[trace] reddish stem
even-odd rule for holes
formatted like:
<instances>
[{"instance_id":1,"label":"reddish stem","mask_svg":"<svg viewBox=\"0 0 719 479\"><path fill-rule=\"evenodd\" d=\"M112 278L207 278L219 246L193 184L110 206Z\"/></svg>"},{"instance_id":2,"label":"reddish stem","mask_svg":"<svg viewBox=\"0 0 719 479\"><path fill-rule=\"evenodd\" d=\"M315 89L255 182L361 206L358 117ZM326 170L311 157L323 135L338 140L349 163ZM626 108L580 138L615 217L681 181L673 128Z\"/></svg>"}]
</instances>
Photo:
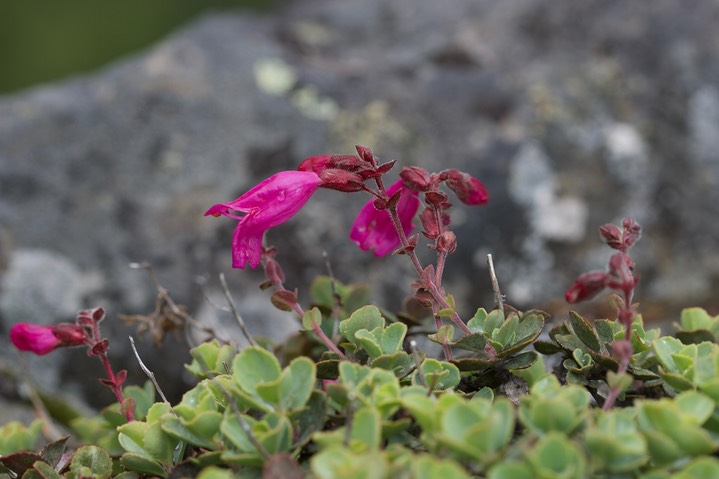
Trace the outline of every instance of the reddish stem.
<instances>
[{"instance_id":1,"label":"reddish stem","mask_svg":"<svg viewBox=\"0 0 719 479\"><path fill-rule=\"evenodd\" d=\"M324 332L317 323L313 323L313 330L323 343L333 352L338 355L341 359L345 360L349 359L347 357L337 346ZM299 316L300 320L304 317L305 312L299 303L295 302L292 306L293 311ZM272 280L276 291L288 291L279 279Z\"/></svg>"}]
</instances>

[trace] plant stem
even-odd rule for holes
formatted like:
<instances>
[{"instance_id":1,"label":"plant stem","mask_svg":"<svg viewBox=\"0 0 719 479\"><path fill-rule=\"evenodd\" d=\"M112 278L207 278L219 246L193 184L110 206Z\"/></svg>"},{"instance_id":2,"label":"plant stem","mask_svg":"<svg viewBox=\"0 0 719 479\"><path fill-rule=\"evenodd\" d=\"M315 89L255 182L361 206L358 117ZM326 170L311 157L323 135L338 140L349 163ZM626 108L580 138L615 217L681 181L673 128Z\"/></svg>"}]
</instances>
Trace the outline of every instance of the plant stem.
<instances>
[{"instance_id":1,"label":"plant stem","mask_svg":"<svg viewBox=\"0 0 719 479\"><path fill-rule=\"evenodd\" d=\"M397 234L398 233L402 246L406 248L410 245L400 222L396 206L390 206L388 210ZM440 286L435 283L435 281L431 281L429 285L429 291L432 295L435 301L444 308L452 308L444 298L441 292ZM410 258L417 273L421 278L423 271L422 266L415 252L410 248L406 253ZM471 330L466 325L455 310L450 319L466 334L471 334Z\"/></svg>"},{"instance_id":2,"label":"plant stem","mask_svg":"<svg viewBox=\"0 0 719 479\"><path fill-rule=\"evenodd\" d=\"M348 358L324 332L317 323L313 323L313 330L320 339L330 350L336 354L343 360L347 360ZM291 305L293 310L298 316L301 321L304 316L305 312L299 303L295 302ZM288 291L280 280L274 280L273 285L277 291Z\"/></svg>"},{"instance_id":3,"label":"plant stem","mask_svg":"<svg viewBox=\"0 0 719 479\"><path fill-rule=\"evenodd\" d=\"M124 403L124 398L121 386L117 384L117 379L112 369L106 352L104 352L99 355L107 373L109 382L108 385L115 395L118 402L121 406L121 410ZM134 419L134 413L131 407L130 408L125 409L125 416L129 423Z\"/></svg>"}]
</instances>

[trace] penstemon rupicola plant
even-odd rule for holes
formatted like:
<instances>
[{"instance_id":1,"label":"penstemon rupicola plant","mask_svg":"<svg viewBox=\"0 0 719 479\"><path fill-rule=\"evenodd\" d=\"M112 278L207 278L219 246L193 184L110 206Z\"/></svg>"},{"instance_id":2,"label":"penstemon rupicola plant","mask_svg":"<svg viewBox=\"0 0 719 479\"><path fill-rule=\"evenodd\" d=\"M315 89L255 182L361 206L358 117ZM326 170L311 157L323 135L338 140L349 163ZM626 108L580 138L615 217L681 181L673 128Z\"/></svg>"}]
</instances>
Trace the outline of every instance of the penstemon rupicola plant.
<instances>
[{"instance_id":1,"label":"penstemon rupicola plant","mask_svg":"<svg viewBox=\"0 0 719 479\"><path fill-rule=\"evenodd\" d=\"M437 329L443 325L440 311L448 311L450 320L467 335L472 333L454 308L454 302L441 285L447 256L455 251L457 246L456 234L450 229L450 217L448 213L452 206L449 195L442 190L443 185L452 191L459 200L468 205L482 205L488 202L488 192L482 183L468 174L455 169L433 173L416 166L404 167L399 174L400 178L389 186L385 185L385 177L395 165L396 161L381 163L376 155L368 147L356 146L357 155L324 155L311 157L303 161L296 171L282 171L266 179L233 201L212 206L205 215L225 216L238 220L232 243L233 266L237 268L256 268L263 262L268 281L276 290L275 299L280 300L302 317L304 312L297 302L297 294L284 288L284 275L276 259L276 249L263 246L263 232L288 220L300 210L318 188L326 188L346 193L365 192L372 197L360 211L351 229L350 237L362 250L371 251L378 257L391 254L408 256L419 278L412 285L418 299L433 310ZM414 232L413 220L420 208L421 233L429 240L428 246L437 253L436 263L424 266L420 261L416 253L420 235ZM326 346L341 357L346 357L315 323L314 330ZM445 340L443 347L447 359L453 357Z\"/></svg>"}]
</instances>

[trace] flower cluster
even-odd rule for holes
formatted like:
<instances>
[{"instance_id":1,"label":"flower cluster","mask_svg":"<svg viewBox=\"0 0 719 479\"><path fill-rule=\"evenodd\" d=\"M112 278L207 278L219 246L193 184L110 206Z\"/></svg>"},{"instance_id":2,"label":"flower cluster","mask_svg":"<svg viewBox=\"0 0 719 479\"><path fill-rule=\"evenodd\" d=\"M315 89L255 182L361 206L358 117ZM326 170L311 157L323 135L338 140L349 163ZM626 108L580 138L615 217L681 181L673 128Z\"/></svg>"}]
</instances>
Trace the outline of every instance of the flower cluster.
<instances>
[{"instance_id":1,"label":"flower cluster","mask_svg":"<svg viewBox=\"0 0 719 479\"><path fill-rule=\"evenodd\" d=\"M445 183L462 202L471 205L485 204L488 200L487 190L481 182L467 174L454 169L432 175L420 167L405 167L400 174L401 179L384 188L383 177L395 165L395 161L380 164L371 149L358 145L356 155L321 155L308 158L300 164L297 171L282 171L261 182L236 200L212 206L204 215L225 216L238 220L232 243L233 268L257 268L263 256L262 240L265 231L288 220L301 209L319 187L345 192L367 191L374 196L360 211L351 229L350 237L361 249L372 252L378 257L394 252L406 252L406 244L402 251L396 251L402 242L398 227L405 237L413 232L413 220L420 206L419 194L424 193L426 206L420 216L425 236L436 241L432 248L449 253L454 250L456 243L454 235L444 231L449 221L446 211L451 205L446 194L439 190L440 184ZM368 186L367 181L374 181L375 187Z\"/></svg>"},{"instance_id":2,"label":"flower cluster","mask_svg":"<svg viewBox=\"0 0 719 479\"><path fill-rule=\"evenodd\" d=\"M626 251L640 238L641 228L633 218L624 218L621 229L613 224L602 225L599 230L602 238L611 248L619 251L610 258L607 271L593 271L580 275L565 293L566 300L570 303L575 303L591 299L606 288L621 292L625 296L630 296L638 282L638 278L634 273L634 263Z\"/></svg>"}]
</instances>

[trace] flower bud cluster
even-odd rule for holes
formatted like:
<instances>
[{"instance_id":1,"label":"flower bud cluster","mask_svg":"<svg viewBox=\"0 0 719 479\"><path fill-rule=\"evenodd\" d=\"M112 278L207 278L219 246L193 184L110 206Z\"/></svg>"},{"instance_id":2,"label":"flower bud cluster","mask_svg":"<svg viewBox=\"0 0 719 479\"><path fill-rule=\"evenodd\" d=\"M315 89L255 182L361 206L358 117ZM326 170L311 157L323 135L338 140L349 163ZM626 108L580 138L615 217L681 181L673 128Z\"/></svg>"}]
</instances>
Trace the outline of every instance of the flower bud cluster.
<instances>
[{"instance_id":1,"label":"flower bud cluster","mask_svg":"<svg viewBox=\"0 0 719 479\"><path fill-rule=\"evenodd\" d=\"M621 228L613 224L602 225L599 229L600 235L609 247L619 251L610 257L607 271L593 271L580 275L565 293L566 300L570 303L575 303L591 299L606 288L620 292L626 297L630 297L638 282L638 278L634 273L635 264L626 252L640 237L641 229L638 223L632 218L624 218Z\"/></svg>"}]
</instances>

